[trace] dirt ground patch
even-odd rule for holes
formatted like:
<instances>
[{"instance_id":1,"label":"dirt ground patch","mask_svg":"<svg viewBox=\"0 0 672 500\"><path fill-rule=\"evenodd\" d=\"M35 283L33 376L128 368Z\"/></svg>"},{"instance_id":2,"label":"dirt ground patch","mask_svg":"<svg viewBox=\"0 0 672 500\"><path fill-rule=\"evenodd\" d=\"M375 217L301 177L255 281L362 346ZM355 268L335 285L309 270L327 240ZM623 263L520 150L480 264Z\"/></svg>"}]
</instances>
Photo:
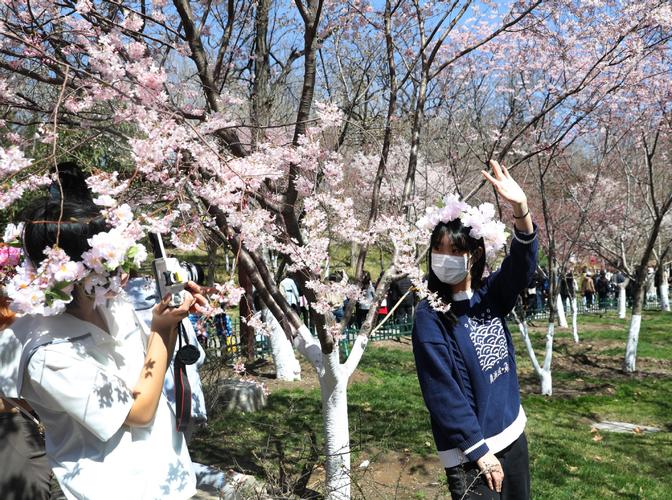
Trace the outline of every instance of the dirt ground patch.
<instances>
[{"instance_id":1,"label":"dirt ground patch","mask_svg":"<svg viewBox=\"0 0 672 500\"><path fill-rule=\"evenodd\" d=\"M270 394L278 390L285 389L289 389L310 390L319 388L319 381L315 370L310 363L302 356L298 357L301 367L301 380L289 382L276 379L275 370L274 365L271 358L260 358L253 363L246 365L246 378L255 380L264 384ZM210 368L216 371L216 378L211 373L210 377L218 380L233 379L237 379L241 377L228 364L222 363ZM356 370L349 381L349 386L355 383L363 383L369 381L371 376L365 373L360 370Z\"/></svg>"},{"instance_id":2,"label":"dirt ground patch","mask_svg":"<svg viewBox=\"0 0 672 500\"><path fill-rule=\"evenodd\" d=\"M576 378L564 379L562 384L553 384L554 396L577 396L583 394L614 394L615 390L612 382L596 382L596 380L607 380L614 381L630 379L645 379L649 377L672 377L672 360L664 360L651 358L637 357L637 372L633 374L625 373L622 369L623 358L619 356L613 356L601 355L602 351L615 347L622 347L622 342L610 340L593 340L585 343L575 344L571 339L555 338L552 366L554 372L572 373ZM519 368L518 374L522 393L535 394L539 392L539 380L533 369L529 368ZM518 352L516 357L520 358L526 354Z\"/></svg>"},{"instance_id":3,"label":"dirt ground patch","mask_svg":"<svg viewBox=\"0 0 672 500\"><path fill-rule=\"evenodd\" d=\"M432 455L424 457L412 454L409 450L380 452L372 450L366 453L362 452L352 464L352 497L356 499L376 500L409 499L415 498L428 499L442 499L447 498L447 487L441 477L437 476L443 469L437 455ZM324 478L324 472L318 468L313 473L312 478ZM311 482L309 488L318 490L322 486L319 482ZM367 465L363 467L364 461L368 461Z\"/></svg>"},{"instance_id":4,"label":"dirt ground patch","mask_svg":"<svg viewBox=\"0 0 672 500\"><path fill-rule=\"evenodd\" d=\"M614 331L623 332L623 326L615 324L599 323L594 324L581 322L579 325L579 336L582 332L603 331ZM537 320L527 324L531 332L541 333L545 334L547 330L547 322ZM570 324L570 328L561 328L556 324L556 335L561 335L565 334L571 337L571 315L567 319ZM515 323L509 326L515 328Z\"/></svg>"}]
</instances>

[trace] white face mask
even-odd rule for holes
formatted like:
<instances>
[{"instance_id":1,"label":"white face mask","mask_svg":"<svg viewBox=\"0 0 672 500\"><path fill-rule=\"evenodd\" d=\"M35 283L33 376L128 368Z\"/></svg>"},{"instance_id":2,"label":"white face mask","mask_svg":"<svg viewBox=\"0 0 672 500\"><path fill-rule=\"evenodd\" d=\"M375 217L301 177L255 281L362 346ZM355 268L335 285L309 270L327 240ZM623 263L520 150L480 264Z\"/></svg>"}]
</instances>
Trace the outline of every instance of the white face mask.
<instances>
[{"instance_id":1,"label":"white face mask","mask_svg":"<svg viewBox=\"0 0 672 500\"><path fill-rule=\"evenodd\" d=\"M468 255L460 256L456 256L441 254L436 254L432 253L431 258L431 268L434 273L441 282L452 285L458 284L465 279L468 273Z\"/></svg>"}]
</instances>

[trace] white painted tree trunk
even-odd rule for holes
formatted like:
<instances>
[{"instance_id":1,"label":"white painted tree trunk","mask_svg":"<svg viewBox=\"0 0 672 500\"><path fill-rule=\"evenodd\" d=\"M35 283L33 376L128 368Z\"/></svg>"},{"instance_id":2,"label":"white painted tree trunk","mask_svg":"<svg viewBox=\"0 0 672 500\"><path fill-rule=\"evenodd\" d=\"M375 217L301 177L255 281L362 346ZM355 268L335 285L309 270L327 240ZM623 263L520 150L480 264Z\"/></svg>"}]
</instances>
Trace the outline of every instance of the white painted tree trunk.
<instances>
[{"instance_id":1,"label":"white painted tree trunk","mask_svg":"<svg viewBox=\"0 0 672 500\"><path fill-rule=\"evenodd\" d=\"M296 357L291 343L281 326L269 309L265 308L262 311L262 320L269 325L269 339L271 347L271 352L276 371L276 377L278 380L289 381L301 380L301 369L299 361Z\"/></svg>"},{"instance_id":2,"label":"white painted tree trunk","mask_svg":"<svg viewBox=\"0 0 672 500\"><path fill-rule=\"evenodd\" d=\"M618 311L619 319L626 319L626 290L625 284L619 285L618 307Z\"/></svg>"},{"instance_id":3,"label":"white painted tree trunk","mask_svg":"<svg viewBox=\"0 0 672 500\"><path fill-rule=\"evenodd\" d=\"M553 322L548 322L547 331L545 352L541 383L542 385L542 395L552 396L552 376L551 367L555 326Z\"/></svg>"},{"instance_id":4,"label":"white painted tree trunk","mask_svg":"<svg viewBox=\"0 0 672 500\"><path fill-rule=\"evenodd\" d=\"M578 310L577 301L576 297L570 297L572 317L572 330L575 343L579 343L580 342L578 334L578 329L577 320Z\"/></svg>"},{"instance_id":5,"label":"white painted tree trunk","mask_svg":"<svg viewBox=\"0 0 672 500\"><path fill-rule=\"evenodd\" d=\"M624 365L625 371L631 373L636 371L636 365L637 347L640 329L641 327L641 314L633 314L631 320L626 347L625 361Z\"/></svg>"},{"instance_id":6,"label":"white painted tree trunk","mask_svg":"<svg viewBox=\"0 0 672 500\"><path fill-rule=\"evenodd\" d=\"M345 363L340 364L338 347L330 354L322 353L319 343L312 336L305 324L299 330L294 342L297 349L309 359L315 368L320 382L325 440L326 471L325 498L332 500L346 500L350 498L351 481L348 413L347 404L347 386L349 378L357 367L369 340L366 336L358 335Z\"/></svg>"},{"instance_id":7,"label":"white painted tree trunk","mask_svg":"<svg viewBox=\"0 0 672 500\"><path fill-rule=\"evenodd\" d=\"M657 298L654 275L650 275L647 279L647 283L645 299L646 302L655 301Z\"/></svg>"},{"instance_id":8,"label":"white painted tree trunk","mask_svg":"<svg viewBox=\"0 0 672 500\"><path fill-rule=\"evenodd\" d=\"M547 349L544 365L548 359L548 369L540 366L529 337L529 333L527 323L520 320L516 315L516 318L521 336L523 340L534 369L540 380L541 390L541 395L552 395L552 376L550 366L550 356L548 352L548 341L547 344ZM548 327L552 328L555 326L551 323ZM552 340L551 342L551 351L552 349Z\"/></svg>"},{"instance_id":9,"label":"white painted tree trunk","mask_svg":"<svg viewBox=\"0 0 672 500\"><path fill-rule=\"evenodd\" d=\"M562 297L559 293L556 298L558 318L559 322L559 326L562 328L567 328L568 326L567 320L566 318L564 305L563 302Z\"/></svg>"},{"instance_id":10,"label":"white painted tree trunk","mask_svg":"<svg viewBox=\"0 0 672 500\"><path fill-rule=\"evenodd\" d=\"M325 466L326 472L325 497L334 500L345 500L350 498L350 458L348 412L347 407L347 391L348 377L338 358L338 347L329 355L325 355L325 369L323 375L319 378L322 399L326 462Z\"/></svg>"},{"instance_id":11,"label":"white painted tree trunk","mask_svg":"<svg viewBox=\"0 0 672 500\"><path fill-rule=\"evenodd\" d=\"M670 311L669 290L669 284L665 283L659 286L659 293L661 300L661 310L669 312Z\"/></svg>"},{"instance_id":12,"label":"white painted tree trunk","mask_svg":"<svg viewBox=\"0 0 672 500\"><path fill-rule=\"evenodd\" d=\"M552 384L552 373L543 369L539 375L541 382L541 394L547 396L552 396L553 389Z\"/></svg>"}]
</instances>

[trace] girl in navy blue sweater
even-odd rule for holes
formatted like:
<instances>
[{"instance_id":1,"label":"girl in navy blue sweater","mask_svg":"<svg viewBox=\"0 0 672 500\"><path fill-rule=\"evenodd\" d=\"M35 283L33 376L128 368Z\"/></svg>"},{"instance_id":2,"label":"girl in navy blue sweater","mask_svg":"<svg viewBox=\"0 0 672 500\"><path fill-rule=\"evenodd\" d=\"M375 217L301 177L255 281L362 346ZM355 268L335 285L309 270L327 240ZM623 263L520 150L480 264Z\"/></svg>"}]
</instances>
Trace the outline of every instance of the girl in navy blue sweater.
<instances>
[{"instance_id":1,"label":"girl in navy blue sweater","mask_svg":"<svg viewBox=\"0 0 672 500\"><path fill-rule=\"evenodd\" d=\"M424 220L425 227L432 229L428 288L434 295L434 307L426 299L417 308L413 332L413 346L418 376L424 399L430 414L432 430L440 458L446 470L452 498L507 499L524 500L529 498L529 464L527 444L524 432L526 418L520 400L513 343L504 319L513 307L519 294L531 279L536 269L537 251L536 230L530 217L525 194L505 168L491 160L492 176L483 170L483 175L512 206L514 215L514 233L509 254L502 263L500 269L483 279L486 254L496 251L504 242L503 224L494 220L494 208L488 204L473 208L448 196L445 206L430 213ZM444 313L436 303L436 297L450 310Z\"/></svg>"}]
</instances>

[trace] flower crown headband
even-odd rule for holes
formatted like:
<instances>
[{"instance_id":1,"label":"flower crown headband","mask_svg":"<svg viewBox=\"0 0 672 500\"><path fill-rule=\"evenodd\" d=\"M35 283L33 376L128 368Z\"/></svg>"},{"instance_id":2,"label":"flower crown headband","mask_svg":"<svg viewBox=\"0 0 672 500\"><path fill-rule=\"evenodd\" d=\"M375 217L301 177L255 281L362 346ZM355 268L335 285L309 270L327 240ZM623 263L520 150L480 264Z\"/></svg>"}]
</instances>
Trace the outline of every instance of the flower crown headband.
<instances>
[{"instance_id":1,"label":"flower crown headband","mask_svg":"<svg viewBox=\"0 0 672 500\"><path fill-rule=\"evenodd\" d=\"M125 204L118 207L101 211L112 228L108 231L98 233L86 240L91 248L82 254L82 261L74 261L58 246L47 247L44 251L45 257L35 268L26 257L16 269L16 273L6 285L7 294L12 301L11 306L16 312L27 314L55 315L64 311L66 305L72 301L72 293L76 284L83 283L85 291L95 297L96 304L102 303L110 292L116 294L121 291L121 272L128 272L133 269L138 269L148 255L144 245L135 242L143 236L142 226L134 220L130 207ZM7 244L17 246L24 229L20 226L9 225L4 238Z\"/></svg>"},{"instance_id":2,"label":"flower crown headband","mask_svg":"<svg viewBox=\"0 0 672 500\"><path fill-rule=\"evenodd\" d=\"M440 222L447 223L459 218L464 226L470 228L469 235L477 240L483 238L486 252L486 258L490 259L495 256L497 252L503 248L509 235L503 222L495 219L495 207L490 203L484 203L478 206L472 206L460 200L456 194L449 194L444 197L442 206L428 207L424 216L417 221L416 225L421 229L432 231Z\"/></svg>"}]
</instances>

